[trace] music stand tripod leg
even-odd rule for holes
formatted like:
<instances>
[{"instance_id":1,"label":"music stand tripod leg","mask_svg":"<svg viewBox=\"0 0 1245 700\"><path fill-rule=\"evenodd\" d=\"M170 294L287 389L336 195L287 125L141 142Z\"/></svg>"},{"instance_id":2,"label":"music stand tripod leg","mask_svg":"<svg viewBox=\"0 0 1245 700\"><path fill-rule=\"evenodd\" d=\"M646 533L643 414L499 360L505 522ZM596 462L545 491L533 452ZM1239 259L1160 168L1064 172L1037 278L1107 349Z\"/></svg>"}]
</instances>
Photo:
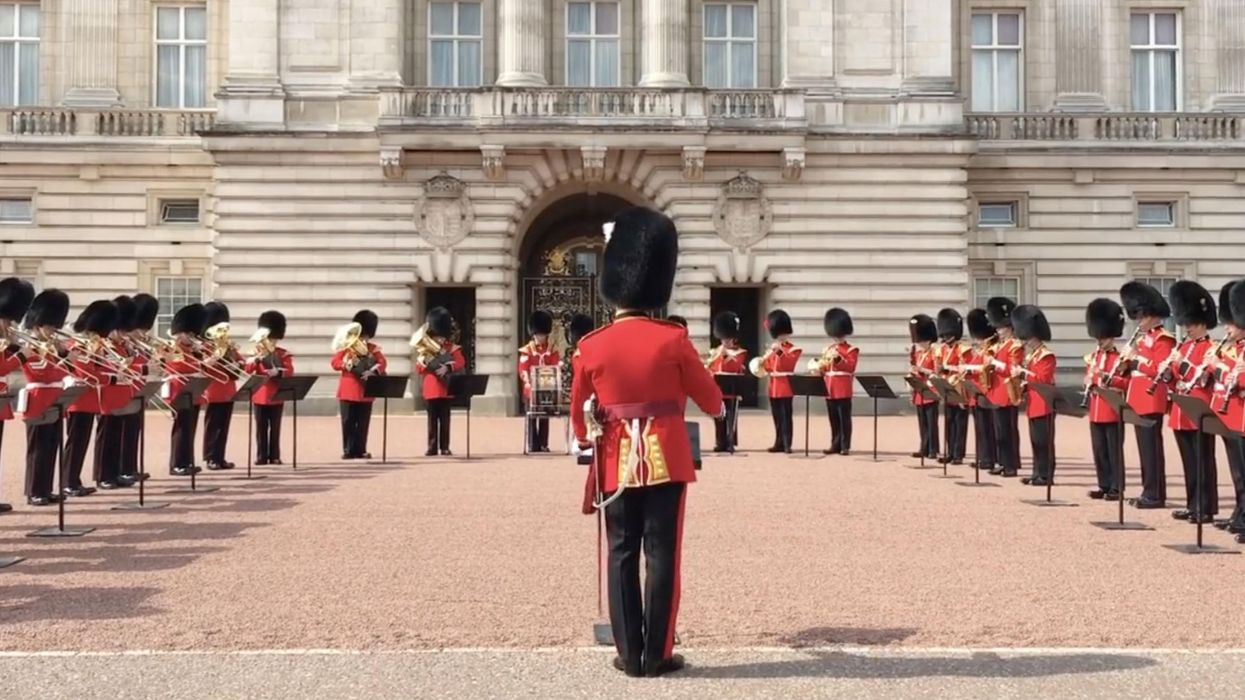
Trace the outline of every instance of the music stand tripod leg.
<instances>
[{"instance_id":1,"label":"music stand tripod leg","mask_svg":"<svg viewBox=\"0 0 1245 700\"><path fill-rule=\"evenodd\" d=\"M56 458L58 470L58 490L60 498L58 505L58 523L56 528L44 528L28 533L26 537L39 538L62 538L83 536L95 530L92 528L65 528L65 506L68 498L65 494L65 484L67 473L67 465L64 455L63 433L58 433L57 439Z\"/></svg>"},{"instance_id":2,"label":"music stand tripod leg","mask_svg":"<svg viewBox=\"0 0 1245 700\"><path fill-rule=\"evenodd\" d=\"M382 398L383 413L382 434L382 464L387 463L387 439L388 417L388 395Z\"/></svg>"},{"instance_id":3,"label":"music stand tripod leg","mask_svg":"<svg viewBox=\"0 0 1245 700\"><path fill-rule=\"evenodd\" d=\"M1191 545L1187 544L1165 545L1166 548L1185 554L1240 554L1239 550L1204 544L1203 537L1202 506L1204 499L1204 481L1203 477L1205 454L1202 446L1207 414L1203 413L1198 418L1198 429L1196 435L1195 457L1197 471L1194 490L1195 504L1188 504L1187 510L1194 514L1196 521L1196 542Z\"/></svg>"}]
</instances>

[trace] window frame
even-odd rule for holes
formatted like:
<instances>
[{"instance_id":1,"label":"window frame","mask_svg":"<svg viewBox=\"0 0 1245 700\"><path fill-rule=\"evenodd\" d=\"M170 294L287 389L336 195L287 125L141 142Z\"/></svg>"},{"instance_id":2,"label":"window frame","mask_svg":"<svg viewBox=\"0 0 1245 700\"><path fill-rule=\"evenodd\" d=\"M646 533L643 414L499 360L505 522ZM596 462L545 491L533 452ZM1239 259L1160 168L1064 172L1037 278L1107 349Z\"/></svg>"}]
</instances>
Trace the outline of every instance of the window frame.
<instances>
[{"instance_id":1,"label":"window frame","mask_svg":"<svg viewBox=\"0 0 1245 700\"><path fill-rule=\"evenodd\" d=\"M426 83L429 87L470 89L484 86L484 46L485 4L483 0L435 0L427 3L426 14L427 27L426 38ZM435 41L449 41L453 47L453 85L435 85L433 81L434 65L432 48ZM463 85L461 81L461 69L458 50L460 43L473 42L479 46L479 73L477 82L471 85ZM478 35L469 35L459 34L459 11L460 5L467 2L480 6L480 23ZM432 15L433 8L437 4L450 4L453 8L453 35L434 34Z\"/></svg>"},{"instance_id":2,"label":"window frame","mask_svg":"<svg viewBox=\"0 0 1245 700\"><path fill-rule=\"evenodd\" d=\"M13 76L14 96L12 103L0 102L1 107L26 107L40 104L42 61L41 48L41 35L44 29L45 17L40 2L1 2L1 6L10 6L14 8L14 26L12 36L0 37L0 44L13 44L14 56ZM23 84L21 79L22 69L22 45L33 44L36 48L34 102L23 103L21 97ZM38 34L33 37L23 36L21 32L21 15L24 9L34 8L38 15Z\"/></svg>"},{"instance_id":3,"label":"window frame","mask_svg":"<svg viewBox=\"0 0 1245 700\"><path fill-rule=\"evenodd\" d=\"M207 284L205 278L201 275L183 270L179 275L170 269L153 273L152 280L152 295L160 301L160 309L152 331L160 337L165 337L167 328L178 309L184 304L195 303L202 303L206 297ZM184 302L173 304L166 304L160 293L160 284L162 280L177 281L197 284L199 288L198 298L194 299L187 292L180 295ZM171 293L169 298L176 299L180 297L175 293Z\"/></svg>"},{"instance_id":4,"label":"window frame","mask_svg":"<svg viewBox=\"0 0 1245 700\"><path fill-rule=\"evenodd\" d=\"M190 226L194 227L201 226L203 222L203 204L201 199L197 197L187 197L165 196L159 198L157 204L158 209L157 216L157 223L162 226ZM197 215L193 221L185 220L170 220L166 215L168 208L172 206L187 205L193 201Z\"/></svg>"},{"instance_id":5,"label":"window frame","mask_svg":"<svg viewBox=\"0 0 1245 700\"><path fill-rule=\"evenodd\" d=\"M1183 12L1175 8L1149 7L1130 7L1128 11L1128 20L1125 26L1128 33L1129 57L1129 89L1131 94L1133 80L1132 56L1137 52L1146 52L1148 58L1149 108L1137 108L1135 95L1130 94L1129 103L1132 111L1151 113L1165 113L1166 109L1156 109L1155 70L1155 56L1160 52L1175 52L1175 91L1173 112L1183 112L1184 97L1183 84ZM1160 15L1172 15L1175 19L1175 45L1156 45L1156 18ZM1134 45L1131 34L1132 18L1138 15L1148 16L1148 45Z\"/></svg>"},{"instance_id":6,"label":"window frame","mask_svg":"<svg viewBox=\"0 0 1245 700\"><path fill-rule=\"evenodd\" d=\"M0 217L0 226L29 226L35 224L36 212L35 199L33 195L7 192L0 192L0 202L7 202L14 201L27 202L29 206L29 217L26 219L9 219Z\"/></svg>"},{"instance_id":7,"label":"window frame","mask_svg":"<svg viewBox=\"0 0 1245 700\"><path fill-rule=\"evenodd\" d=\"M564 7L564 82L567 87L597 89L607 89L622 87L622 59L623 3L619 0L567 0ZM614 42L617 54L615 63L616 68L613 85L597 85L596 44L602 40L610 40ZM576 41L589 41L589 73L590 79L588 85L575 85L571 83L570 74L572 70L570 44ZM572 34L570 24L570 7L575 4L588 4L591 8L589 19L591 31L589 34ZM597 7L603 4L612 4L616 7L617 29L616 33L611 35L597 34Z\"/></svg>"},{"instance_id":8,"label":"window frame","mask_svg":"<svg viewBox=\"0 0 1245 700\"><path fill-rule=\"evenodd\" d=\"M209 86L207 73L210 59L210 30L208 10L206 4L190 3L161 3L152 5L152 62L151 103L155 109L208 109ZM176 106L163 106L159 104L160 46L178 46L179 74L178 102ZM189 46L202 46L204 50L204 105L191 107L186 107L187 78L186 48ZM179 16L177 39L159 39L159 13L161 9L177 9ZM186 10L197 9L204 11L204 39L186 39Z\"/></svg>"},{"instance_id":9,"label":"window frame","mask_svg":"<svg viewBox=\"0 0 1245 700\"><path fill-rule=\"evenodd\" d=\"M974 7L970 9L968 21L968 36L969 54L968 59L970 97L967 104L971 111L994 114L1020 113L1025 111L1025 82L1026 78L1025 53L1025 12L1023 8ZM973 55L979 51L988 51L991 55L991 61L993 72L993 83L991 89L991 108L979 111L972 103L976 96L971 94L973 62ZM998 105L999 87L998 55L1004 51L1015 52L1017 56L1017 106L1015 111L1000 109ZM1000 15L1016 15L1018 20L1018 45L1002 45L998 43L999 34L998 27ZM978 15L989 15L991 19L991 43L987 45L980 45L973 42L972 34L973 18Z\"/></svg>"},{"instance_id":10,"label":"window frame","mask_svg":"<svg viewBox=\"0 0 1245 700\"><path fill-rule=\"evenodd\" d=\"M985 308L987 299L997 296L1007 296L1018 304L1023 303L1025 281L1023 273L1008 270L1001 274L995 274L993 270L985 274L973 274L971 281L972 307L977 308ZM1008 281L1016 281L1016 294L1012 296L998 293L986 293L983 298L978 292L978 284L987 281L991 282Z\"/></svg>"},{"instance_id":11,"label":"window frame","mask_svg":"<svg viewBox=\"0 0 1245 700\"><path fill-rule=\"evenodd\" d=\"M1135 215L1135 224L1136 228L1155 229L1161 229L1176 228L1178 223L1178 202L1174 200L1155 198L1140 198L1136 200ZM1146 206L1154 206L1161 205L1167 207L1170 215L1167 223L1146 223L1142 218L1142 208Z\"/></svg>"},{"instance_id":12,"label":"window frame","mask_svg":"<svg viewBox=\"0 0 1245 700\"><path fill-rule=\"evenodd\" d=\"M702 82L704 87L711 90L748 90L757 89L760 81L759 58L759 10L758 3L735 0L715 0L702 3L701 17L702 69ZM752 73L750 86L740 86L736 84L733 68L732 51L734 44L750 44L752 55ZM710 72L708 50L712 44L723 44L727 46L726 85L716 86L710 85L705 77ZM727 15L726 37L711 37L707 35L708 15L709 7L725 7ZM749 38L742 38L734 36L734 7L748 7L752 13L753 36Z\"/></svg>"},{"instance_id":13,"label":"window frame","mask_svg":"<svg viewBox=\"0 0 1245 700\"><path fill-rule=\"evenodd\" d=\"M977 202L977 229L1014 229L1020 227L1020 202L1015 199L991 199ZM1010 211L1010 222L1001 224L985 221L982 217L982 211L987 207L1002 207L1007 206Z\"/></svg>"}]
</instances>

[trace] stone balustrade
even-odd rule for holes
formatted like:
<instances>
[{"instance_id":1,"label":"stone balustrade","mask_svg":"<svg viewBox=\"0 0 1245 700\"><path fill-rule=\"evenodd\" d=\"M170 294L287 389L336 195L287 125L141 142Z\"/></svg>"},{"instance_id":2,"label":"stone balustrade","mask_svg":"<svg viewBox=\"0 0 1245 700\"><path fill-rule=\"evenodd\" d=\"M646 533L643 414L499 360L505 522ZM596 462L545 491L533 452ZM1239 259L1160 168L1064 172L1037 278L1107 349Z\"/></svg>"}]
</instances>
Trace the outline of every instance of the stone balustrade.
<instances>
[{"instance_id":1,"label":"stone balustrade","mask_svg":"<svg viewBox=\"0 0 1245 700\"><path fill-rule=\"evenodd\" d=\"M975 113L964 116L967 133L984 141L1097 141L1137 143L1154 142L1245 142L1245 116L1213 113L1054 113L986 114Z\"/></svg>"},{"instance_id":2,"label":"stone balustrade","mask_svg":"<svg viewBox=\"0 0 1245 700\"><path fill-rule=\"evenodd\" d=\"M215 121L215 112L211 110L167 110L115 109L94 111L59 108L25 107L0 110L0 136L31 137L84 137L179 138L193 137L201 132L212 128Z\"/></svg>"}]
</instances>

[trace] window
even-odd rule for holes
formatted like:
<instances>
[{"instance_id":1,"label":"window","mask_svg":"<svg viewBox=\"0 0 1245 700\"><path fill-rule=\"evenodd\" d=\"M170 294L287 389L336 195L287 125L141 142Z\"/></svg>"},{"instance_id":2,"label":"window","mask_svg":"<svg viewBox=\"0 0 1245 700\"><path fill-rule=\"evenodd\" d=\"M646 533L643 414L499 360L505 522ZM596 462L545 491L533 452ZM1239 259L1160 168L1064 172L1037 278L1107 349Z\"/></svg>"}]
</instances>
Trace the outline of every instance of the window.
<instances>
[{"instance_id":1,"label":"window","mask_svg":"<svg viewBox=\"0 0 1245 700\"><path fill-rule=\"evenodd\" d=\"M198 224L200 220L200 202L196 199L169 199L160 201L160 224Z\"/></svg>"},{"instance_id":2,"label":"window","mask_svg":"<svg viewBox=\"0 0 1245 700\"><path fill-rule=\"evenodd\" d=\"M1021 285L1019 277L978 277L973 280L974 287L973 291L975 307L984 309L989 299L993 297L1006 297L1020 304L1020 289Z\"/></svg>"},{"instance_id":3,"label":"window","mask_svg":"<svg viewBox=\"0 0 1245 700\"><path fill-rule=\"evenodd\" d=\"M756 5L751 3L732 3L728 4L705 4L704 9L704 83L707 88L756 88Z\"/></svg>"},{"instance_id":4,"label":"window","mask_svg":"<svg viewBox=\"0 0 1245 700\"><path fill-rule=\"evenodd\" d=\"M972 84L972 110L980 112L1016 112L1022 109L1023 62L1022 51L1022 14L1011 12L973 13L971 22Z\"/></svg>"},{"instance_id":5,"label":"window","mask_svg":"<svg viewBox=\"0 0 1245 700\"><path fill-rule=\"evenodd\" d=\"M40 4L0 4L0 105L7 106L33 105L39 102L39 58Z\"/></svg>"},{"instance_id":6,"label":"window","mask_svg":"<svg viewBox=\"0 0 1245 700\"><path fill-rule=\"evenodd\" d=\"M1170 12L1138 12L1131 15L1130 26L1130 38L1132 62L1132 101L1134 110L1151 112L1176 111L1180 102L1180 15Z\"/></svg>"},{"instance_id":7,"label":"window","mask_svg":"<svg viewBox=\"0 0 1245 700\"><path fill-rule=\"evenodd\" d=\"M24 224L33 223L33 203L31 198L20 198L11 197L0 199L0 224Z\"/></svg>"},{"instance_id":8,"label":"window","mask_svg":"<svg viewBox=\"0 0 1245 700\"><path fill-rule=\"evenodd\" d=\"M201 6L177 7L160 6L156 8L156 106L163 108L200 108L206 106L206 57L207 47L206 8Z\"/></svg>"},{"instance_id":9,"label":"window","mask_svg":"<svg viewBox=\"0 0 1245 700\"><path fill-rule=\"evenodd\" d=\"M202 289L203 285L202 279L198 277L170 276L156 277L156 296L159 302L159 312L155 329L158 336L163 337L167 335L171 322L176 311L191 303L201 303L203 299Z\"/></svg>"},{"instance_id":10,"label":"window","mask_svg":"<svg viewBox=\"0 0 1245 700\"><path fill-rule=\"evenodd\" d=\"M1137 226L1142 227L1175 227L1175 203L1167 201L1159 202L1137 202Z\"/></svg>"},{"instance_id":11,"label":"window","mask_svg":"<svg viewBox=\"0 0 1245 700\"><path fill-rule=\"evenodd\" d=\"M598 267L598 258L599 252L594 250L581 250L575 252L575 275L584 277L597 275Z\"/></svg>"},{"instance_id":12,"label":"window","mask_svg":"<svg viewBox=\"0 0 1245 700\"><path fill-rule=\"evenodd\" d=\"M476 87L482 85L482 6L480 2L431 2L429 8L429 85L436 87Z\"/></svg>"},{"instance_id":13,"label":"window","mask_svg":"<svg viewBox=\"0 0 1245 700\"><path fill-rule=\"evenodd\" d=\"M566 60L567 84L571 86L588 87L614 87L620 84L620 47L619 2L592 1L588 2L570 2L567 6L567 45Z\"/></svg>"},{"instance_id":14,"label":"window","mask_svg":"<svg viewBox=\"0 0 1245 700\"><path fill-rule=\"evenodd\" d=\"M1017 202L1012 201L1008 202L981 202L978 207L978 228L992 228L1013 227L1017 226L1017 214L1018 206Z\"/></svg>"},{"instance_id":15,"label":"window","mask_svg":"<svg viewBox=\"0 0 1245 700\"><path fill-rule=\"evenodd\" d=\"M1137 277L1136 281L1152 286L1160 292L1164 298L1168 298L1172 285L1180 279L1179 277L1165 276L1155 276L1153 277ZM1169 331L1176 332L1176 324L1174 318L1170 317L1165 319L1163 324Z\"/></svg>"}]
</instances>

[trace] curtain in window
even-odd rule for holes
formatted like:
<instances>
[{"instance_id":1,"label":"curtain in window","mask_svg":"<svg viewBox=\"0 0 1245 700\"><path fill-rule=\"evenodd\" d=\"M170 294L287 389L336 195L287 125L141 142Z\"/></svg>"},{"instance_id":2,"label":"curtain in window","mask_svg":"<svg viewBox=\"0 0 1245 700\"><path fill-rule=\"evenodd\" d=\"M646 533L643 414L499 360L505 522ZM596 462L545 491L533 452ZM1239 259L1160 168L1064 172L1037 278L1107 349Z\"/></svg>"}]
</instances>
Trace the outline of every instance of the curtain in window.
<instances>
[{"instance_id":1,"label":"curtain in window","mask_svg":"<svg viewBox=\"0 0 1245 700\"><path fill-rule=\"evenodd\" d=\"M477 41L460 41L458 45L458 85L464 87L475 87L481 84L481 44Z\"/></svg>"},{"instance_id":2,"label":"curtain in window","mask_svg":"<svg viewBox=\"0 0 1245 700\"><path fill-rule=\"evenodd\" d=\"M448 87L454 85L454 42L450 40L433 40L430 46L430 82L433 87Z\"/></svg>"},{"instance_id":3,"label":"curtain in window","mask_svg":"<svg viewBox=\"0 0 1245 700\"><path fill-rule=\"evenodd\" d=\"M569 86L589 86L591 82L591 43L586 40L574 40L568 42L567 61L567 78Z\"/></svg>"},{"instance_id":4,"label":"curtain in window","mask_svg":"<svg viewBox=\"0 0 1245 700\"><path fill-rule=\"evenodd\" d=\"M707 5L705 8L705 28L704 32L706 37L717 38L723 38L727 36L727 8L723 5Z\"/></svg>"},{"instance_id":5,"label":"curtain in window","mask_svg":"<svg viewBox=\"0 0 1245 700\"><path fill-rule=\"evenodd\" d=\"M989 112L994 111L994 81L993 52L984 50L972 52L972 111L981 112Z\"/></svg>"},{"instance_id":6,"label":"curtain in window","mask_svg":"<svg viewBox=\"0 0 1245 700\"><path fill-rule=\"evenodd\" d=\"M997 111L1020 111L1020 97L1019 93L1020 79L1019 53L1015 51L1005 50L997 52L997 70L998 74L997 87L998 92L996 107Z\"/></svg>"},{"instance_id":7,"label":"curtain in window","mask_svg":"<svg viewBox=\"0 0 1245 700\"><path fill-rule=\"evenodd\" d=\"M15 66L17 47L15 43L1 43L0 48L0 104L11 106L15 104L16 92L15 77Z\"/></svg>"},{"instance_id":8,"label":"curtain in window","mask_svg":"<svg viewBox=\"0 0 1245 700\"><path fill-rule=\"evenodd\" d=\"M705 74L704 81L706 86L710 88L722 88L728 86L728 65L727 61L728 45L724 42L710 42L705 44L705 65L704 70Z\"/></svg>"},{"instance_id":9,"label":"curtain in window","mask_svg":"<svg viewBox=\"0 0 1245 700\"><path fill-rule=\"evenodd\" d=\"M477 2L461 2L458 6L459 10L458 25L458 34L465 36L474 36L482 34L481 27L481 4Z\"/></svg>"},{"instance_id":10,"label":"curtain in window","mask_svg":"<svg viewBox=\"0 0 1245 700\"><path fill-rule=\"evenodd\" d=\"M732 87L739 88L750 88L755 87L755 72L753 44L745 42L731 44L731 69Z\"/></svg>"},{"instance_id":11,"label":"curtain in window","mask_svg":"<svg viewBox=\"0 0 1245 700\"><path fill-rule=\"evenodd\" d=\"M567 8L568 16L568 33L574 35L586 35L591 33L591 5L588 3L570 3Z\"/></svg>"},{"instance_id":12,"label":"curtain in window","mask_svg":"<svg viewBox=\"0 0 1245 700\"><path fill-rule=\"evenodd\" d=\"M162 45L157 47L157 88L156 93L157 107L168 108L179 108L179 90L181 69L179 51L180 46L172 45Z\"/></svg>"},{"instance_id":13,"label":"curtain in window","mask_svg":"<svg viewBox=\"0 0 1245 700\"><path fill-rule=\"evenodd\" d=\"M1145 51L1133 51L1132 56L1132 101L1134 110L1143 111L1150 111L1151 107L1149 59L1149 53Z\"/></svg>"},{"instance_id":14,"label":"curtain in window","mask_svg":"<svg viewBox=\"0 0 1245 700\"><path fill-rule=\"evenodd\" d=\"M186 68L185 73L185 93L184 108L200 108L206 106L206 46L186 46L185 51Z\"/></svg>"},{"instance_id":15,"label":"curtain in window","mask_svg":"<svg viewBox=\"0 0 1245 700\"><path fill-rule=\"evenodd\" d=\"M1154 56L1154 108L1158 111L1176 111L1176 53L1171 51L1155 51Z\"/></svg>"},{"instance_id":16,"label":"curtain in window","mask_svg":"<svg viewBox=\"0 0 1245 700\"><path fill-rule=\"evenodd\" d=\"M596 71L596 78L595 85L599 87L613 87L618 85L619 73L619 46L616 40L597 40L595 49Z\"/></svg>"},{"instance_id":17,"label":"curtain in window","mask_svg":"<svg viewBox=\"0 0 1245 700\"><path fill-rule=\"evenodd\" d=\"M207 23L206 12L204 8L192 8L185 9L185 38L189 40L206 40L206 29Z\"/></svg>"}]
</instances>

